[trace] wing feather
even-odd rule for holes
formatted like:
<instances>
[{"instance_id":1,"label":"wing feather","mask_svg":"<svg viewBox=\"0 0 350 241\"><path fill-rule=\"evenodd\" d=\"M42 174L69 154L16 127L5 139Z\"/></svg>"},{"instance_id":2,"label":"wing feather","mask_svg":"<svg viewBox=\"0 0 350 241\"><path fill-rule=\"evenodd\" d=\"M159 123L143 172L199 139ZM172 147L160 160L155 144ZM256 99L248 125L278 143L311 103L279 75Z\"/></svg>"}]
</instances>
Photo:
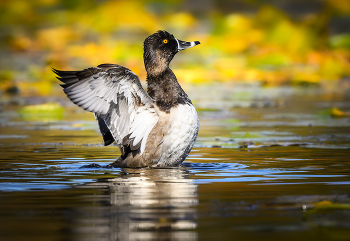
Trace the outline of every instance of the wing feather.
<instances>
[{"instance_id":1,"label":"wing feather","mask_svg":"<svg viewBox=\"0 0 350 241\"><path fill-rule=\"evenodd\" d=\"M65 84L61 85L69 99L75 104L86 110L94 113L95 117L99 124L100 130L106 145L111 144L114 139L122 151L125 150L127 145L130 145L131 150L140 149L141 155L145 149L146 142L149 134L158 120L159 116L154 101L146 92L142 87L138 77L130 70L122 66L109 64L104 64L97 67L88 68L81 71L68 71L52 70L60 77L56 77Z\"/></svg>"}]
</instances>

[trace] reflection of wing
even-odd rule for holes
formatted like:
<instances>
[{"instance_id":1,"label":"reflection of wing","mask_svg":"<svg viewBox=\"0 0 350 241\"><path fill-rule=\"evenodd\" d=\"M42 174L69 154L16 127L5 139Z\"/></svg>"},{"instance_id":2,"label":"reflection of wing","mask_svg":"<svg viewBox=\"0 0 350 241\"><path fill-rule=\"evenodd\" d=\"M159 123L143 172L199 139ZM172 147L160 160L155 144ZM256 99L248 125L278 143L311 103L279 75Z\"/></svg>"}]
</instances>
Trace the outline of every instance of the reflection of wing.
<instances>
[{"instance_id":1,"label":"reflection of wing","mask_svg":"<svg viewBox=\"0 0 350 241\"><path fill-rule=\"evenodd\" d=\"M69 99L75 104L86 110L94 113L97 120L106 146L116 141L124 155L123 146L130 144L131 151L140 148L141 153L144 151L147 138L150 132L158 120L158 117L153 100L142 87L138 77L130 70L122 66L110 64L103 64L96 67L89 68L81 71L66 71L52 70L59 76L58 79L64 83L61 85Z\"/></svg>"}]
</instances>

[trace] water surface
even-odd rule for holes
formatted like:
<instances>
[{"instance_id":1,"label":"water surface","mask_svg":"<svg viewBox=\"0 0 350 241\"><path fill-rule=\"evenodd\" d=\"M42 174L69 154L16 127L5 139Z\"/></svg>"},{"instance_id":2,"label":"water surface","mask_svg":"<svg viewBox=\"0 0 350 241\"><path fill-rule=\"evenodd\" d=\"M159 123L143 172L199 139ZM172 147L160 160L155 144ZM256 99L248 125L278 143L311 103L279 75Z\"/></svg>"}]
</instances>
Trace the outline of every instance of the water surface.
<instances>
[{"instance_id":1,"label":"water surface","mask_svg":"<svg viewBox=\"0 0 350 241\"><path fill-rule=\"evenodd\" d=\"M187 86L187 90L198 110L200 121L200 132L194 148L181 168L163 169L131 169L109 168L105 165L114 161L120 153L116 146L103 147L97 126L92 115L72 106L63 98L57 98L67 108L64 118L23 117L16 112L23 106L5 105L0 113L0 240L220 240L350 240L350 117L332 117L327 111L334 107L350 112L349 97L345 91L327 90L318 87L306 88L265 88L250 86ZM94 167L82 167L93 163L98 164ZM41 98L38 102L48 101Z\"/></svg>"}]
</instances>

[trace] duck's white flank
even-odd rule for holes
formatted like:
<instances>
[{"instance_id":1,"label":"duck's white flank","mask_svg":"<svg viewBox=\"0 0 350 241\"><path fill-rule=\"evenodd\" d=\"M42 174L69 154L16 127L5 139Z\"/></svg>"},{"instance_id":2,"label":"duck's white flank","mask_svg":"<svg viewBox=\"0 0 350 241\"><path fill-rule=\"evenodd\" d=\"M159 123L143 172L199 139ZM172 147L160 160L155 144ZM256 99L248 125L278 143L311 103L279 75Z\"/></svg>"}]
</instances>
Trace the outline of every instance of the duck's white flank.
<instances>
[{"instance_id":1,"label":"duck's white flank","mask_svg":"<svg viewBox=\"0 0 350 241\"><path fill-rule=\"evenodd\" d=\"M168 132L164 137L163 142L163 149L162 154L157 166L179 166L184 160L193 147L198 133L199 125L197 113L193 105L185 104L179 104L178 106L174 107L170 110L170 116L169 120L171 125Z\"/></svg>"}]
</instances>

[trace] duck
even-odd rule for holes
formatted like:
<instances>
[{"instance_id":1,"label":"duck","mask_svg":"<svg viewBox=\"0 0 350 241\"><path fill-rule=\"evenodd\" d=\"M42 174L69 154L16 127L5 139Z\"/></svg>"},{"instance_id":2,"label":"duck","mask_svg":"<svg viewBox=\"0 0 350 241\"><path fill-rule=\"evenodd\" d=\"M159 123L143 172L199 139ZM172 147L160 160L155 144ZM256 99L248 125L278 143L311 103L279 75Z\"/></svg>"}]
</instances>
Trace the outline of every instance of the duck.
<instances>
[{"instance_id":1,"label":"duck","mask_svg":"<svg viewBox=\"0 0 350 241\"><path fill-rule=\"evenodd\" d=\"M127 68L116 64L103 64L78 71L65 71L52 69L57 76L55 77L62 82L63 91L74 104L89 112L93 113L98 124L105 146L110 145L115 142L119 148L121 153L120 157L110 165L114 167L127 168L140 168L144 167L159 168L177 167L181 165L193 147L197 137L199 128L199 122L196 110L190 99L180 85L174 73L169 66L170 62L178 52L199 45L199 41L186 42L178 39L165 30L160 30L144 39L143 56L146 73L147 92L143 87L137 75Z\"/></svg>"}]
</instances>

